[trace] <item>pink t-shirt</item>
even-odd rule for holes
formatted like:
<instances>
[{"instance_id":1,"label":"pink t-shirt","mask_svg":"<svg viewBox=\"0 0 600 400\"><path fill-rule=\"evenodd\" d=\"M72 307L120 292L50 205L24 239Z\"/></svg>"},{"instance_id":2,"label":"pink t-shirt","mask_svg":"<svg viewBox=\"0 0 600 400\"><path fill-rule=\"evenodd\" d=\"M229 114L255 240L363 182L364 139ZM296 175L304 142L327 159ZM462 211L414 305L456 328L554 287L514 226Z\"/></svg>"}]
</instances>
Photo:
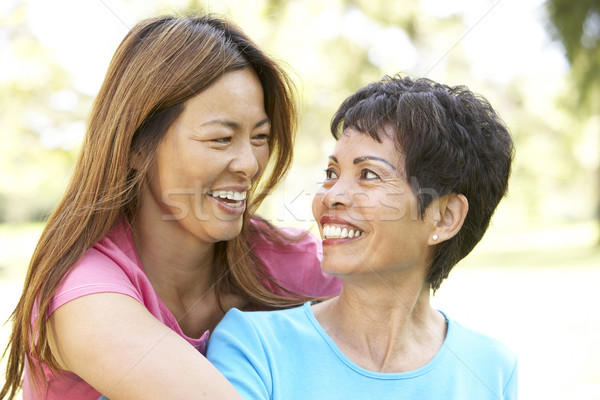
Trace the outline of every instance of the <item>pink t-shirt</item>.
<instances>
[{"instance_id":1,"label":"pink t-shirt","mask_svg":"<svg viewBox=\"0 0 600 400\"><path fill-rule=\"evenodd\" d=\"M159 320L172 329L205 355L209 332L205 332L200 338L190 338L183 333L175 318L156 293L145 273L134 245L128 221L123 217L109 232L105 237L87 251L59 288L50 304L49 314L71 300L90 294L108 292L124 294L134 298L142 304ZM323 273L320 266L322 255L321 241L309 234L297 243L278 246L270 242L263 235L259 234L252 238L251 244L255 253L271 277L282 286L301 294L312 296L328 296L338 294L342 284L335 278ZM31 381L28 368L26 368L23 386L23 399L67 400L71 399L86 400L96 400L101 394L75 374L66 371L61 377L56 375L44 364L44 371L48 384L43 393L36 392ZM296 235L303 231L293 228L279 228L286 233ZM279 288L270 288L273 292L281 294ZM254 225L262 223L253 220Z\"/></svg>"}]
</instances>

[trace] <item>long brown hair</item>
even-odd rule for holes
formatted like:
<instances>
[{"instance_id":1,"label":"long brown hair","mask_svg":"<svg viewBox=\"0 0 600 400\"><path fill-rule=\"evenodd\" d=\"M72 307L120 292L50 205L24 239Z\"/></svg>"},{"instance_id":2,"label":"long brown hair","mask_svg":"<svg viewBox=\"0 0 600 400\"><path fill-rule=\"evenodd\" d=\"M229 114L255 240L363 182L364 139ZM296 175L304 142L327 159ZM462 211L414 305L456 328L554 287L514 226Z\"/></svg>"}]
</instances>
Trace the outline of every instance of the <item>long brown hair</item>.
<instances>
[{"instance_id":1,"label":"long brown hair","mask_svg":"<svg viewBox=\"0 0 600 400\"><path fill-rule=\"evenodd\" d=\"M225 292L234 292L246 297L251 304L267 307L280 307L296 304L307 299L290 293L290 298L272 294L262 282L269 278L257 261L248 243L249 220L268 193L285 175L292 161L292 149L297 118L293 84L286 73L268 57L232 22L209 16L164 16L141 21L126 36L116 51L92 109L82 150L66 193L49 219L33 254L25 280L23 294L12 316L13 330L4 356L8 355L6 381L0 393L0 398L13 399L20 387L26 362L38 372L33 377L41 376L42 361L56 371L59 367L48 345L46 321L49 303L61 282L74 264L124 215L131 219L135 217L148 172L154 161L157 148L168 128L183 110L185 102L208 87L226 72L250 66L257 73L264 91L265 110L271 121L272 133L269 137L271 167L251 188L241 234L232 241L217 243L214 275L218 300ZM143 157L142 166L132 162ZM38 316L34 324L31 319L37 310Z\"/></svg>"}]
</instances>

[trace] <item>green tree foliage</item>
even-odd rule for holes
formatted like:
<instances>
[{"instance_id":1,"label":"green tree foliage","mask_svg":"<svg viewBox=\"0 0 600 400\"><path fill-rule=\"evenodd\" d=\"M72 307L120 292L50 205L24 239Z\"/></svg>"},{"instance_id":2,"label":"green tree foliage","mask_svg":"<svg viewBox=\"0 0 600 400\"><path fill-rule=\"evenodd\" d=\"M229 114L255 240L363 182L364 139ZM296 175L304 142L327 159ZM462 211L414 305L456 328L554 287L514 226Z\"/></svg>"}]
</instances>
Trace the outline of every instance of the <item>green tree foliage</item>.
<instances>
[{"instance_id":1,"label":"green tree foliage","mask_svg":"<svg viewBox=\"0 0 600 400\"><path fill-rule=\"evenodd\" d=\"M561 42L564 47L566 55L571 67L571 73L577 94L575 103L567 104L578 117L596 120L596 126L600 130L600 123L597 122L600 118L600 0L548 0L546 4L549 15L549 29L555 38ZM596 172L596 216L600 225L600 165ZM597 152L600 154L600 143ZM597 130L596 135L600 134Z\"/></svg>"},{"instance_id":2,"label":"green tree foliage","mask_svg":"<svg viewBox=\"0 0 600 400\"><path fill-rule=\"evenodd\" d=\"M578 86L581 101L588 104L592 102L597 104L598 100L597 96L600 89L600 0L580 0L576 1L566 0L548 0L546 4L549 14L550 30L553 34L564 46L567 58L571 65L573 74Z\"/></svg>"},{"instance_id":3,"label":"green tree foliage","mask_svg":"<svg viewBox=\"0 0 600 400\"><path fill-rule=\"evenodd\" d=\"M458 6L440 1L330 0L172 0L167 3L160 1L123 0L97 3L93 13L81 5L74 16L54 15L52 29L62 30L62 41L68 41L71 34L117 46L119 37L140 18L187 8L210 12L233 19L272 56L286 65L300 90L301 116L294 167L280 194L270 197L266 205L276 217L310 226L310 201L323 174L327 156L334 146L328 128L332 115L343 99L359 87L388 74L401 73L416 77L425 76L450 84L466 84L476 92L485 94L498 109L514 134L518 148L508 205L517 205L509 214L513 220L530 222L548 215L563 215L565 209L574 210L580 218L592 206L564 206L566 199L589 197L583 178L589 175L589 165L582 165L576 148L587 148L581 134L589 124L562 111L573 98L572 91L566 94L559 106L551 100L562 83L524 74L496 81L477 72L475 61L490 57L501 65L521 65L522 61L512 57L510 40L520 40L508 35L505 48L497 49L498 42L487 46L484 56L463 44L469 39L482 34L504 35L504 20L490 24L489 17L509 3L473 0L479 8L474 21ZM91 57L72 44L85 46L86 41L65 42L61 53L54 53L27 14L31 6L42 4L43 0L12 1L13 6L0 17L0 120L3 145L0 149L0 222L40 219L55 205L66 183L78 149L91 103L90 90L80 88L81 76L71 75L72 65L64 63L64 52L72 48L73 59ZM103 30L74 23L88 20L93 17L104 22ZM116 23L118 32L106 32L111 21ZM108 63L109 55L105 54L93 64ZM60 4L78 5L74 0L60 0ZM287 210L292 207L296 210L292 217ZM494 30L481 31L486 24ZM100 19L102 11L108 20ZM441 5L445 12L436 12Z\"/></svg>"},{"instance_id":4,"label":"green tree foliage","mask_svg":"<svg viewBox=\"0 0 600 400\"><path fill-rule=\"evenodd\" d=\"M17 2L10 12L0 18L0 33L2 56L2 76L0 80L0 120L2 143L0 147L0 222L14 222L43 219L55 205L63 189L84 129L84 120L90 100L72 89L70 84L69 75L55 60L52 54L42 47L26 23L27 6L25 2Z\"/></svg>"},{"instance_id":5,"label":"green tree foliage","mask_svg":"<svg viewBox=\"0 0 600 400\"><path fill-rule=\"evenodd\" d=\"M223 10L248 31L253 38L288 66L301 92L301 118L294 165L287 182L283 191L268 199L266 204L277 217L287 218L304 226L312 219L310 201L323 174L327 156L333 147L333 140L329 132L329 123L333 114L343 99L360 87L387 74L403 73L413 76L426 75L443 55L454 43L448 40L448 32L456 33L466 29L460 17L437 18L421 12L419 1L397 2L362 0L308 0L298 1L266 0L256 15L248 15L247 11L234 6ZM284 216L273 208L281 208L283 203L288 214ZM437 44L443 51L435 51L433 44Z\"/></svg>"}]
</instances>

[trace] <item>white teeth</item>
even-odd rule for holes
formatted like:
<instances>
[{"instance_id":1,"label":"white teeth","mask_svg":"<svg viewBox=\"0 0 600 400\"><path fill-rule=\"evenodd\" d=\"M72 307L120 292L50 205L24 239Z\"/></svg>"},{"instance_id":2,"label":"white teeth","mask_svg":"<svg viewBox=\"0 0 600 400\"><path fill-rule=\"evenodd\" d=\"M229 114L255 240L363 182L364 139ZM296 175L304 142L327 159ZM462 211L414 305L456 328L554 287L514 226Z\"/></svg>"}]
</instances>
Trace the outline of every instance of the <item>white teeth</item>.
<instances>
[{"instance_id":1,"label":"white teeth","mask_svg":"<svg viewBox=\"0 0 600 400\"><path fill-rule=\"evenodd\" d=\"M355 238L363 234L361 231L353 229L349 229L345 227L343 228L338 226L330 225L323 225L323 236L325 239L338 238Z\"/></svg>"},{"instance_id":2,"label":"white teeth","mask_svg":"<svg viewBox=\"0 0 600 400\"><path fill-rule=\"evenodd\" d=\"M227 199L235 201L241 201L246 199L246 192L228 191L209 191L206 193L210 196L217 198Z\"/></svg>"}]
</instances>

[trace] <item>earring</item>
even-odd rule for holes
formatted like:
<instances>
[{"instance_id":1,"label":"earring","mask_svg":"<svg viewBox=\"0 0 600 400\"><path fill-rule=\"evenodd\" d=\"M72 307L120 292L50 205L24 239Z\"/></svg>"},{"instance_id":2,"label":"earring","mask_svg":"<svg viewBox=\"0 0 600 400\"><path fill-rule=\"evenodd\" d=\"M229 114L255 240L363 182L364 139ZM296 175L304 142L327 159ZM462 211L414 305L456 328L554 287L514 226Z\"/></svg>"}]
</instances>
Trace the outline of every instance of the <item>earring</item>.
<instances>
[{"instance_id":1,"label":"earring","mask_svg":"<svg viewBox=\"0 0 600 400\"><path fill-rule=\"evenodd\" d=\"M438 235L434 234L432 237L433 240L436 241L438 240Z\"/></svg>"}]
</instances>

